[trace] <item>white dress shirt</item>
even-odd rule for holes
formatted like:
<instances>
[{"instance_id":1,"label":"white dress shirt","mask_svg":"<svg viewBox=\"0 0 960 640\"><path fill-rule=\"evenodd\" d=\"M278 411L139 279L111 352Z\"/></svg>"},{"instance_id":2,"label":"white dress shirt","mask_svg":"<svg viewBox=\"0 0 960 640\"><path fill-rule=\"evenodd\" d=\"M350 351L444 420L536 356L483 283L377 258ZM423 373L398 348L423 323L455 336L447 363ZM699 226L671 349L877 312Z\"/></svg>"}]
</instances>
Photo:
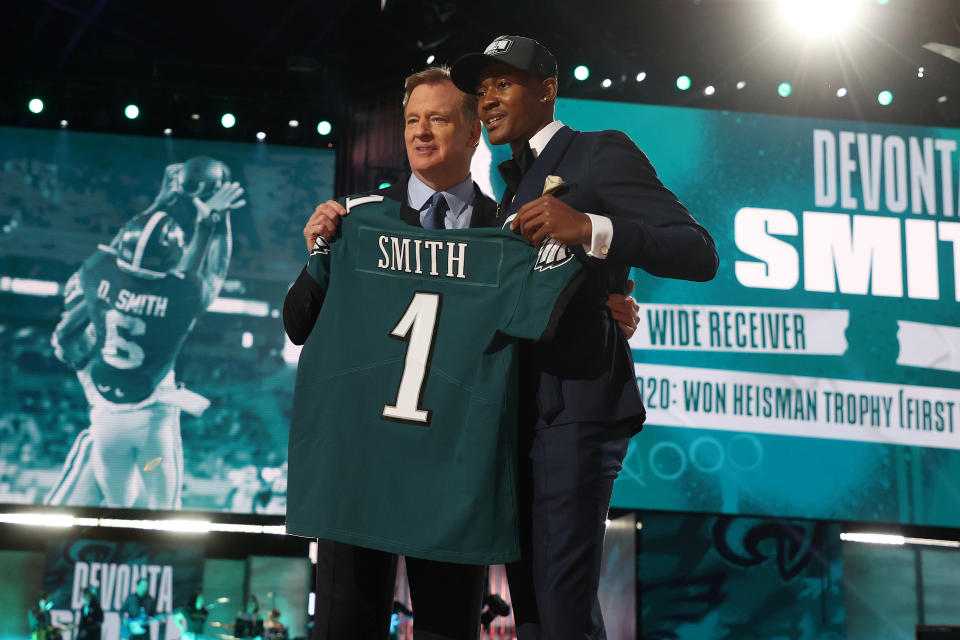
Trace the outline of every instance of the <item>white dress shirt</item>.
<instances>
[{"instance_id":1,"label":"white dress shirt","mask_svg":"<svg viewBox=\"0 0 960 640\"><path fill-rule=\"evenodd\" d=\"M591 221L591 244L582 244L583 248L587 255L599 259L606 259L612 241L613 229L610 219L604 216L584 212ZM564 126L560 120L554 120L535 134L529 141L534 158L538 157L555 134Z\"/></svg>"}]
</instances>

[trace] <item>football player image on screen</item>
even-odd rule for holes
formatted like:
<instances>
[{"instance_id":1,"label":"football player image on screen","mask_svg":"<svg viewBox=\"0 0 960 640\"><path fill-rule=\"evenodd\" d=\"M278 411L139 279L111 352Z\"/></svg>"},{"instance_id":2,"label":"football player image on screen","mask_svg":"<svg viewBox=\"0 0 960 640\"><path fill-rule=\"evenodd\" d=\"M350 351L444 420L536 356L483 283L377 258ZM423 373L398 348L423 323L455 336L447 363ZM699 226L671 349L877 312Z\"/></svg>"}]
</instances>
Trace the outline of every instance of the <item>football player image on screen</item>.
<instances>
[{"instance_id":1,"label":"football player image on screen","mask_svg":"<svg viewBox=\"0 0 960 640\"><path fill-rule=\"evenodd\" d=\"M150 207L127 222L109 245L100 245L65 285L63 315L51 338L58 358L76 371L90 408L90 426L79 434L45 503L179 509L183 470L180 411L200 415L209 405L209 400L177 384L174 368L178 353L197 320L219 294L228 271L231 252L230 211L245 205L239 183L231 182L227 166L211 158L199 157L166 168L160 194ZM186 204L193 219L193 232L188 239L182 223Z\"/></svg>"}]
</instances>

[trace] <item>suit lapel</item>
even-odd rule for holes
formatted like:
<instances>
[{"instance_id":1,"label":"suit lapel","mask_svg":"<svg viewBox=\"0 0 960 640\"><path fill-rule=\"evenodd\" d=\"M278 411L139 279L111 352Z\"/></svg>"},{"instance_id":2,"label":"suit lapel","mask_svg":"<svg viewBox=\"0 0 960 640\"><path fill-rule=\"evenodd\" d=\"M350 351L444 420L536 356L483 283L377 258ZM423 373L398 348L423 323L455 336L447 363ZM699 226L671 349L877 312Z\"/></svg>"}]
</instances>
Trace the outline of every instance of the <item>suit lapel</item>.
<instances>
[{"instance_id":1,"label":"suit lapel","mask_svg":"<svg viewBox=\"0 0 960 640\"><path fill-rule=\"evenodd\" d=\"M564 156L568 147L576 136L577 132L568 127L564 126L556 132L547 145L524 176L507 211L507 215L513 214L523 205L541 196L545 179L554 171Z\"/></svg>"},{"instance_id":2,"label":"suit lapel","mask_svg":"<svg viewBox=\"0 0 960 640\"><path fill-rule=\"evenodd\" d=\"M408 184L410 177L409 174L406 179L399 182L383 190L384 195L392 199L403 203L400 213L400 216L403 221L411 226L422 227L418 211L409 206L408 199Z\"/></svg>"},{"instance_id":3,"label":"suit lapel","mask_svg":"<svg viewBox=\"0 0 960 640\"><path fill-rule=\"evenodd\" d=\"M479 228L496 226L498 223L497 217L498 207L493 201L482 193L476 183L474 183L474 192L473 211L470 224L470 228Z\"/></svg>"}]
</instances>

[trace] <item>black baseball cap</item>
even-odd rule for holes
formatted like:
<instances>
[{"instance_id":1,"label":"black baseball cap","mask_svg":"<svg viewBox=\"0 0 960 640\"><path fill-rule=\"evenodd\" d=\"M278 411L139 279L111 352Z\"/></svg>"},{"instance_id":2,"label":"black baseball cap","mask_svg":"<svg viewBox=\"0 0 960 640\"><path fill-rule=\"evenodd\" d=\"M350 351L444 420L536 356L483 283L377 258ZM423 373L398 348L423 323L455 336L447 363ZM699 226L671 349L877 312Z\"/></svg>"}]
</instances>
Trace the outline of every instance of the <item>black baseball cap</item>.
<instances>
[{"instance_id":1,"label":"black baseball cap","mask_svg":"<svg viewBox=\"0 0 960 640\"><path fill-rule=\"evenodd\" d=\"M481 71L487 66L494 63L503 63L540 78L557 77L557 64L552 52L535 40L521 36L504 35L497 38L481 53L470 53L460 57L451 68L451 77L453 82L460 90L471 94L475 92Z\"/></svg>"}]
</instances>

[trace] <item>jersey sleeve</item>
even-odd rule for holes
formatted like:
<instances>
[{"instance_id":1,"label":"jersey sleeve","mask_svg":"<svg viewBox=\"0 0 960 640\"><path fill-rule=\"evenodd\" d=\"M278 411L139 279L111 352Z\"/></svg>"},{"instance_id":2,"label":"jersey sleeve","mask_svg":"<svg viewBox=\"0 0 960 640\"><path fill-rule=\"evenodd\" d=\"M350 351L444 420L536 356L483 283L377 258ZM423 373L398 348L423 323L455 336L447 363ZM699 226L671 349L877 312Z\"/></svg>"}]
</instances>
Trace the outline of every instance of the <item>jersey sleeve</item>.
<instances>
[{"instance_id":1,"label":"jersey sleeve","mask_svg":"<svg viewBox=\"0 0 960 640\"><path fill-rule=\"evenodd\" d=\"M521 236L512 234L505 248L505 272L503 277L514 287L514 299L512 310L501 329L504 333L519 338L549 341L567 304L579 286L584 276L581 264L569 247L553 241L544 245L538 250L526 243Z\"/></svg>"},{"instance_id":2,"label":"jersey sleeve","mask_svg":"<svg viewBox=\"0 0 960 640\"><path fill-rule=\"evenodd\" d=\"M339 227L333 237L329 241L318 235L311 252L304 270L325 293L329 284L332 247L336 245L337 241L341 236L341 231ZM346 206L346 199L341 198L336 201L342 205ZM344 221L341 217L341 225Z\"/></svg>"}]
</instances>

